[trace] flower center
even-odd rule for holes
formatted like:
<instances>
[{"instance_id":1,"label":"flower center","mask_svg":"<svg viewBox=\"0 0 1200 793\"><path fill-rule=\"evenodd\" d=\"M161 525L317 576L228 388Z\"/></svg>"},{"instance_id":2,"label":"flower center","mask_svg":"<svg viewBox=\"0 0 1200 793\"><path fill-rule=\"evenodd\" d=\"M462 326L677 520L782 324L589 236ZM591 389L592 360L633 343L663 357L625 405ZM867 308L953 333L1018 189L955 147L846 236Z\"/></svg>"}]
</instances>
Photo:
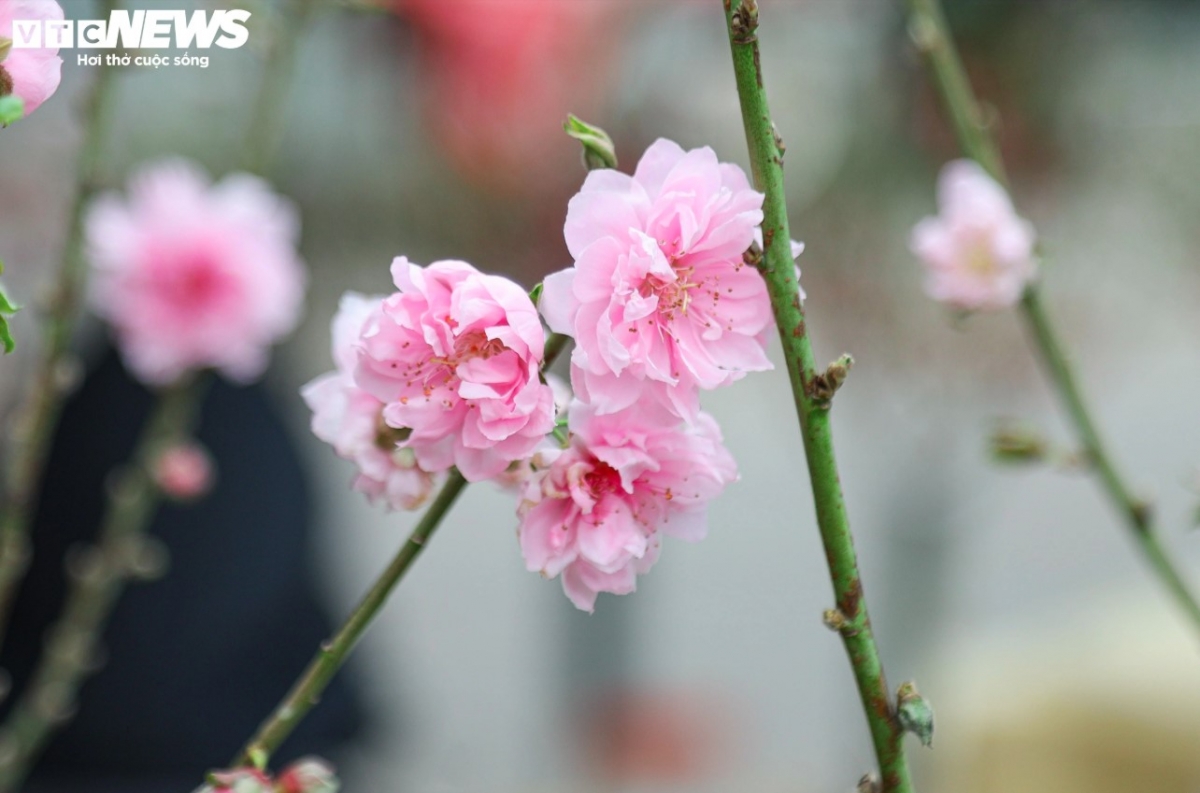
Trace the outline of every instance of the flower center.
<instances>
[{"instance_id":1,"label":"flower center","mask_svg":"<svg viewBox=\"0 0 1200 793\"><path fill-rule=\"evenodd\" d=\"M12 93L14 85L13 80L9 73L0 65L0 96L6 96Z\"/></svg>"},{"instance_id":2,"label":"flower center","mask_svg":"<svg viewBox=\"0 0 1200 793\"><path fill-rule=\"evenodd\" d=\"M587 474L585 479L588 489L593 497L597 500L610 493L623 491L622 481L619 473L607 463L596 461L591 471Z\"/></svg>"},{"instance_id":3,"label":"flower center","mask_svg":"<svg viewBox=\"0 0 1200 793\"><path fill-rule=\"evenodd\" d=\"M995 269L995 263L987 239L981 239L972 243L968 249L965 257L967 269L972 273L983 276L991 274Z\"/></svg>"},{"instance_id":4,"label":"flower center","mask_svg":"<svg viewBox=\"0 0 1200 793\"><path fill-rule=\"evenodd\" d=\"M648 276L641 286L640 292L644 298L654 294L658 299L658 312L667 320L671 320L678 314L687 315L691 299L691 290L700 284L691 280L695 269L691 267L678 267L673 259L671 265L675 275L674 280L660 278L654 275Z\"/></svg>"}]
</instances>

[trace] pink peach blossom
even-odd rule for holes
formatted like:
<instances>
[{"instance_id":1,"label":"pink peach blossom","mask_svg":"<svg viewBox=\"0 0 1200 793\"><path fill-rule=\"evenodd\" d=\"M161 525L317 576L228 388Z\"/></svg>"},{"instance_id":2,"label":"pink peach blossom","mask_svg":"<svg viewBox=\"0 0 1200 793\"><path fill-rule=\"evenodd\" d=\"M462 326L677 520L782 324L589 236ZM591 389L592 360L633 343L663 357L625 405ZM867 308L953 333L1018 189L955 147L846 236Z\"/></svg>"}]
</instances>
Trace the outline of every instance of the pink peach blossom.
<instances>
[{"instance_id":1,"label":"pink peach blossom","mask_svg":"<svg viewBox=\"0 0 1200 793\"><path fill-rule=\"evenodd\" d=\"M63 9L53 0L0 0L0 96L12 94L22 98L26 117L57 91L60 82L62 60L58 55L58 48L11 48L4 52L6 39L10 43L14 39L13 20L50 22L64 19Z\"/></svg>"},{"instance_id":2,"label":"pink peach blossom","mask_svg":"<svg viewBox=\"0 0 1200 793\"><path fill-rule=\"evenodd\" d=\"M231 770L209 773L209 781L193 793L274 793L275 789L274 782L265 772L249 768Z\"/></svg>"},{"instance_id":3,"label":"pink peach blossom","mask_svg":"<svg viewBox=\"0 0 1200 793\"><path fill-rule=\"evenodd\" d=\"M926 266L925 288L930 297L960 310L999 309L1014 305L1037 273L1034 253L1035 233L1032 225L1017 215L1006 191L973 160L957 160L943 167L938 184L939 216L922 219L913 230L910 247Z\"/></svg>"},{"instance_id":4,"label":"pink peach blossom","mask_svg":"<svg viewBox=\"0 0 1200 793\"><path fill-rule=\"evenodd\" d=\"M720 162L709 147L685 151L671 141L660 139L645 152L632 177L613 170L591 170L580 192L569 203L564 235L575 266L546 278L540 306L552 330L575 337L573 387L601 412L615 412L649 396L662 402L687 418L698 412L697 388L710 389L729 384L748 372L772 369L765 352L765 332L773 320L763 277L743 259L762 220L762 195L752 189L740 167Z\"/></svg>"},{"instance_id":5,"label":"pink peach blossom","mask_svg":"<svg viewBox=\"0 0 1200 793\"><path fill-rule=\"evenodd\" d=\"M214 185L199 168L179 159L142 168L131 178L127 202L112 194L99 197L86 214L87 247L94 270L91 304L95 312L112 325L126 364L135 375L150 384L166 384L193 370L213 367L239 382L255 379L267 365L269 346L291 330L299 318L305 281L305 270L296 251L299 226L295 208L259 178L246 174L233 174Z\"/></svg>"},{"instance_id":6,"label":"pink peach blossom","mask_svg":"<svg viewBox=\"0 0 1200 793\"><path fill-rule=\"evenodd\" d=\"M340 788L340 783L332 766L325 760L315 757L306 757L291 763L279 776L276 783L276 793L336 793Z\"/></svg>"},{"instance_id":7,"label":"pink peach blossom","mask_svg":"<svg viewBox=\"0 0 1200 793\"><path fill-rule=\"evenodd\" d=\"M641 405L618 414L602 414L589 405L576 401L569 410L570 444L565 450L544 448L533 464L534 474L526 484L520 511L519 540L528 569L550 578L561 575L564 592L579 609L593 611L598 592L625 594L635 591L637 575L647 572L658 558L662 534L698 541L706 534L706 503L737 478L735 461L723 445L718 423L708 414L699 413L693 422L673 421L658 408Z\"/></svg>"},{"instance_id":8,"label":"pink peach blossom","mask_svg":"<svg viewBox=\"0 0 1200 793\"><path fill-rule=\"evenodd\" d=\"M313 412L311 428L317 437L332 445L337 455L354 463L359 470L352 487L374 501L382 499L391 509L415 510L427 500L434 483L434 476L418 467L413 451L399 447L400 435L382 421L384 403L356 386L353 379L357 358L356 346L367 319L382 303L383 297L369 298L349 291L343 296L332 324L333 354L336 370L313 380L301 390L302 397Z\"/></svg>"},{"instance_id":9,"label":"pink peach blossom","mask_svg":"<svg viewBox=\"0 0 1200 793\"><path fill-rule=\"evenodd\" d=\"M422 469L439 472L455 465L470 482L496 477L514 461L528 456L554 425L554 395L538 377L546 339L538 314L525 290L507 278L483 274L464 261L440 261L423 268L400 256L391 265L398 292L388 297L368 321L361 338L355 383L386 404L383 415L387 425L410 432L402 446L413 450Z\"/></svg>"},{"instance_id":10,"label":"pink peach blossom","mask_svg":"<svg viewBox=\"0 0 1200 793\"><path fill-rule=\"evenodd\" d=\"M207 452L197 444L189 442L175 444L159 455L153 466L152 475L157 485L166 495L179 500L190 500L198 498L210 490L214 481L213 463Z\"/></svg>"}]
</instances>

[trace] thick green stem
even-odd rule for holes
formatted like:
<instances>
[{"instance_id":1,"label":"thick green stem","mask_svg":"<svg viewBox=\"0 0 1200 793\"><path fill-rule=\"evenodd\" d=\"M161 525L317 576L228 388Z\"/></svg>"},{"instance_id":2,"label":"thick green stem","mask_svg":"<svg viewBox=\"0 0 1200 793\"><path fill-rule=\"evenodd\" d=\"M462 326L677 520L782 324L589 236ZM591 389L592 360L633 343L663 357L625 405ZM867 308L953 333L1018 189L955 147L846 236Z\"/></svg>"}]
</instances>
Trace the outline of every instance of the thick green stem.
<instances>
[{"instance_id":1,"label":"thick green stem","mask_svg":"<svg viewBox=\"0 0 1200 793\"><path fill-rule=\"evenodd\" d=\"M234 762L234 767L250 765L265 768L273 754L319 700L322 693L351 652L435 531L467 483L457 470L452 470L447 481L395 557L373 585L336 634L322 645L300 677L277 707L243 748ZM547 370L570 343L569 337L552 333L546 340L542 370Z\"/></svg>"},{"instance_id":2,"label":"thick green stem","mask_svg":"<svg viewBox=\"0 0 1200 793\"><path fill-rule=\"evenodd\" d=\"M834 452L827 390L820 387L825 380L817 370L800 299L791 250L783 180L783 153L770 117L763 81L757 37L758 14L756 0L726 1L726 13L737 85L755 185L765 193L762 266L786 360L805 449L820 534L825 548L837 606L829 623L838 630L848 654L867 719L885 793L909 793L913 790L903 749L903 731L899 724L871 627Z\"/></svg>"},{"instance_id":3,"label":"thick green stem","mask_svg":"<svg viewBox=\"0 0 1200 793\"><path fill-rule=\"evenodd\" d=\"M103 162L103 150L109 124L114 68L103 64L98 67L82 106L83 141L76 168L75 194L71 206L59 273L48 303L44 328L45 346L16 417L0 509L0 645L4 639L16 591L28 566L31 550L28 534L39 489L40 479L64 400L76 373L69 349L86 278L82 244L85 209L97 189ZM105 16L116 4L110 0L101 11Z\"/></svg>"},{"instance_id":4,"label":"thick green stem","mask_svg":"<svg viewBox=\"0 0 1200 793\"><path fill-rule=\"evenodd\" d=\"M235 759L234 766L254 765L261 768L266 766L271 756L317 703L321 695L410 567L468 483L457 470L452 470L447 481L395 557L364 597L335 636L323 643L298 681Z\"/></svg>"},{"instance_id":5,"label":"thick green stem","mask_svg":"<svg viewBox=\"0 0 1200 793\"><path fill-rule=\"evenodd\" d=\"M100 636L126 584L132 579L155 574L159 565L155 558L159 555L142 530L157 508L161 497L151 475L155 461L165 448L187 436L204 388L193 384L177 386L162 395L138 442L138 453L132 466L116 474L110 491L109 506L95 546L76 554L67 566L70 589L62 614L49 633L42 660L0 730L0 793L16 792L54 731L68 720L75 709L78 691L88 674L96 668Z\"/></svg>"},{"instance_id":6,"label":"thick green stem","mask_svg":"<svg viewBox=\"0 0 1200 793\"><path fill-rule=\"evenodd\" d=\"M1200 631L1200 603L1156 536L1150 506L1136 496L1118 471L1102 440L1073 372L1069 355L1055 333L1040 296L1040 286L1036 283L1029 286L1021 302L1021 311L1038 354L1102 487L1127 525L1133 538L1164 585ZM965 154L978 162L1003 184L1006 179L999 150L959 58L939 0L908 0L911 34L926 63Z\"/></svg>"}]
</instances>

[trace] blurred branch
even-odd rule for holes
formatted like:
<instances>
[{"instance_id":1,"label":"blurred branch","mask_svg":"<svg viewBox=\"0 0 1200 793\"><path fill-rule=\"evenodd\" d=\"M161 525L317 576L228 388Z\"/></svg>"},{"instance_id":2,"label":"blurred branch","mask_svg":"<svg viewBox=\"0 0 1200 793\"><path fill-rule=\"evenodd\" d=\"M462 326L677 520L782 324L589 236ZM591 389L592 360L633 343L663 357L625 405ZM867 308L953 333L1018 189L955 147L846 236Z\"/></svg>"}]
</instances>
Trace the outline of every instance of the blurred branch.
<instances>
[{"instance_id":1,"label":"blurred branch","mask_svg":"<svg viewBox=\"0 0 1200 793\"><path fill-rule=\"evenodd\" d=\"M151 474L152 465L166 447L191 435L209 379L207 375L169 388L158 396L147 424L135 446L133 467L118 473L109 492L98 545L68 564L69 589L64 610L50 632L48 642L31 680L0 729L0 793L12 793L22 784L52 734L73 716L79 687L97 665L99 639L126 584L142 575L139 566L154 545L146 533L161 501L161 493ZM312 2L305 0L298 9L289 5L289 23L280 29L270 51L245 148L247 167L260 173L266 169L278 141L279 121L276 116L282 111L296 49L294 38L301 34ZM99 142L87 146L69 243L72 297L78 291L84 272L80 247L83 209L91 195ZM22 502L19 540L27 545L26 528L32 503L32 488L45 448L30 469L28 501ZM53 433L52 421L41 427L40 443L47 445ZM53 416L58 415L61 388L45 392L53 401ZM56 349L64 354L71 335L66 327ZM103 66L100 96L107 90L108 68ZM49 370L52 384L58 376L58 365ZM18 558L23 571L27 550ZM88 134L88 142L98 141L99 135Z\"/></svg>"},{"instance_id":2,"label":"blurred branch","mask_svg":"<svg viewBox=\"0 0 1200 793\"><path fill-rule=\"evenodd\" d=\"M265 172L282 136L287 99L295 69L296 53L302 34L310 22L317 0L287 0L277 12L281 16L271 33L258 96L251 109L252 114L244 149L244 169L260 176Z\"/></svg>"},{"instance_id":3,"label":"blurred branch","mask_svg":"<svg viewBox=\"0 0 1200 793\"><path fill-rule=\"evenodd\" d=\"M468 483L456 469L452 469L446 482L393 560L374 583L335 635L323 643L293 687L235 758L233 768L250 765L263 770L273 755L308 713L319 701L321 695L366 631ZM568 345L571 339L561 334L550 334L546 340L542 371L547 371Z\"/></svg>"},{"instance_id":4,"label":"blurred branch","mask_svg":"<svg viewBox=\"0 0 1200 793\"><path fill-rule=\"evenodd\" d=\"M1157 537L1150 505L1136 496L1120 474L1102 439L1076 379L1068 352L1054 330L1042 301L1039 284L1033 283L1026 291L1021 302L1021 311L1028 327L1032 343L1039 354L1047 374L1074 428L1090 466L1138 545L1161 581L1195 625L1200 630L1200 604ZM1002 184L1006 181L999 149L957 53L939 0L908 0L910 34L923 57L957 135L960 147L967 156L977 161Z\"/></svg>"},{"instance_id":5,"label":"blurred branch","mask_svg":"<svg viewBox=\"0 0 1200 793\"><path fill-rule=\"evenodd\" d=\"M834 452L829 409L834 389L829 386L847 366L818 373L805 321L791 250L783 180L783 151L772 123L764 88L757 37L758 13L756 0L725 1L735 74L755 186L766 194L764 205L762 272L766 281L784 352L805 450L819 529L826 553L837 606L826 614L826 622L840 634L850 661L869 726L881 775L881 792L910 793L913 789L903 749L904 730L898 722L870 623Z\"/></svg>"},{"instance_id":6,"label":"blurred branch","mask_svg":"<svg viewBox=\"0 0 1200 793\"><path fill-rule=\"evenodd\" d=\"M84 211L97 189L103 159L102 154L109 125L114 69L102 62L82 102L83 141L77 164L75 187L61 263L45 317L45 346L26 396L18 410L11 435L12 441L0 512L0 645L6 632L16 590L27 568L31 551L28 534L43 469L63 403L78 373L78 364L70 356L69 348L87 275L82 248ZM108 0L100 10L105 17L118 3Z\"/></svg>"},{"instance_id":7,"label":"blurred branch","mask_svg":"<svg viewBox=\"0 0 1200 793\"><path fill-rule=\"evenodd\" d=\"M162 394L138 442L133 465L115 473L110 488L106 515L95 546L72 552L67 565L70 588L62 614L49 633L41 662L0 729L0 793L17 791L53 733L70 719L77 705L77 694L85 678L99 666L100 637L125 586L131 580L153 578L165 571L165 552L143 532L162 499L151 474L155 461L164 450L190 433L204 389L200 382L176 385Z\"/></svg>"}]
</instances>

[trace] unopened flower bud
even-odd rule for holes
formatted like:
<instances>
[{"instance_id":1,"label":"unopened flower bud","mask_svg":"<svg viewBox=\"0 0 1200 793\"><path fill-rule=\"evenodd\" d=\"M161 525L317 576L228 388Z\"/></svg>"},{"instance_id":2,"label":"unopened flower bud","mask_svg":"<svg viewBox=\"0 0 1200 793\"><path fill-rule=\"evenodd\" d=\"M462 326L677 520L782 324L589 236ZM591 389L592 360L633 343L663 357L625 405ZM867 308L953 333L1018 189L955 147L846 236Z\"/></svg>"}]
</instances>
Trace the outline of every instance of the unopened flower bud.
<instances>
[{"instance_id":1,"label":"unopened flower bud","mask_svg":"<svg viewBox=\"0 0 1200 793\"><path fill-rule=\"evenodd\" d=\"M270 777L263 772L255 769L244 768L228 771L216 771L209 774L206 784L197 789L194 793L274 793L275 788Z\"/></svg>"},{"instance_id":2,"label":"unopened flower bud","mask_svg":"<svg viewBox=\"0 0 1200 793\"><path fill-rule=\"evenodd\" d=\"M564 128L568 135L581 143L583 148L583 162L587 170L606 169L615 169L617 165L615 147L611 138L604 130L589 124L572 115L568 115Z\"/></svg>"},{"instance_id":3,"label":"unopened flower bud","mask_svg":"<svg viewBox=\"0 0 1200 793\"><path fill-rule=\"evenodd\" d=\"M172 498L185 501L199 498L210 490L214 479L213 466L210 456L203 448L194 443L179 443L162 452L155 461L152 473L155 482L164 493Z\"/></svg>"},{"instance_id":4,"label":"unopened flower bud","mask_svg":"<svg viewBox=\"0 0 1200 793\"><path fill-rule=\"evenodd\" d=\"M899 687L897 694L897 713L900 724L904 730L917 736L923 746L931 747L934 728L934 716L932 707L926 699L920 695L914 683L906 682Z\"/></svg>"},{"instance_id":5,"label":"unopened flower bud","mask_svg":"<svg viewBox=\"0 0 1200 793\"><path fill-rule=\"evenodd\" d=\"M336 793L340 788L340 783L331 765L322 759L314 757L307 757L299 760L288 767L277 779L277 789L279 793Z\"/></svg>"},{"instance_id":6,"label":"unopened flower bud","mask_svg":"<svg viewBox=\"0 0 1200 793\"><path fill-rule=\"evenodd\" d=\"M1015 463L1036 462L1044 459L1047 453L1047 443L1038 429L1020 425L1008 425L1000 427L993 432L990 438L990 446L992 454L997 461Z\"/></svg>"}]
</instances>

